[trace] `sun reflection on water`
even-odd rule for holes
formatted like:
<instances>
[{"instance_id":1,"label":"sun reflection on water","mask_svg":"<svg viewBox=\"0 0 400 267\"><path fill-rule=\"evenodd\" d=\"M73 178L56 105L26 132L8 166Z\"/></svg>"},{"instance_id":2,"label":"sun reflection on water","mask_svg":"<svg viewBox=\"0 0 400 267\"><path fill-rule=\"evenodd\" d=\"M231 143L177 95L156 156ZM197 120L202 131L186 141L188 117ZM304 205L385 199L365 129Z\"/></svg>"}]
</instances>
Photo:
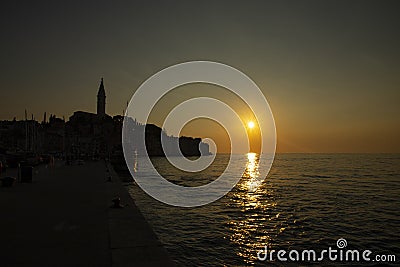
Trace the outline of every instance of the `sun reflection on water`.
<instances>
[{"instance_id":1,"label":"sun reflection on water","mask_svg":"<svg viewBox=\"0 0 400 267\"><path fill-rule=\"evenodd\" d=\"M259 171L259 155L255 153L247 153L246 167L241 180L238 184L232 195L232 200L235 206L240 207L241 213L235 218L229 222L230 237L230 241L234 243L240 249L235 253L242 258L245 262L251 264L257 261L257 252L261 246L268 244L276 229L271 225L271 221L275 219L275 210L276 202L270 192L262 185L260 186L258 179L260 174Z\"/></svg>"},{"instance_id":2,"label":"sun reflection on water","mask_svg":"<svg viewBox=\"0 0 400 267\"><path fill-rule=\"evenodd\" d=\"M247 155L247 159L246 168L244 173L243 176L247 181L248 191L253 192L256 190L260 183L259 182L257 178L258 178L260 174L259 171L259 159L257 154L255 153L248 153Z\"/></svg>"}]
</instances>

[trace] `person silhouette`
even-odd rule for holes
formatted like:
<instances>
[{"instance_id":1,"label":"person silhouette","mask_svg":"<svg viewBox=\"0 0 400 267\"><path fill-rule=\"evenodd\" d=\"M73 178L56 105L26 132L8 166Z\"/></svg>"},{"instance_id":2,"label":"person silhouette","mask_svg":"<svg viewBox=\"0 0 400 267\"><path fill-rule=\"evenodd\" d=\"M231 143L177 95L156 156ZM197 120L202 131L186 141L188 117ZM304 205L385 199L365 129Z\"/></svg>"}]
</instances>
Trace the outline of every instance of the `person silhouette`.
<instances>
[{"instance_id":1,"label":"person silhouette","mask_svg":"<svg viewBox=\"0 0 400 267\"><path fill-rule=\"evenodd\" d=\"M120 197L117 197L112 200L113 204L111 207L112 208L121 208L125 207L121 204L121 200Z\"/></svg>"}]
</instances>

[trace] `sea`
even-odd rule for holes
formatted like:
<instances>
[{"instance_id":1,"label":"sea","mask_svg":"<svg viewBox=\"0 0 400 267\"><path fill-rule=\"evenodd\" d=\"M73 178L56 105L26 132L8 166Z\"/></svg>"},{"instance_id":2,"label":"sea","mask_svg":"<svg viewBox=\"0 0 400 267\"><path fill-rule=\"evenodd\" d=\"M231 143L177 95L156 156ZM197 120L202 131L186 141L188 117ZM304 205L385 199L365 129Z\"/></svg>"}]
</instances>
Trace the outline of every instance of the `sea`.
<instances>
[{"instance_id":1,"label":"sea","mask_svg":"<svg viewBox=\"0 0 400 267\"><path fill-rule=\"evenodd\" d=\"M194 208L186 208L170 206L160 202L147 195L134 181L126 184L133 199L175 262L179 266L304 266L313 265L318 266L377 265L383 263L389 266L400 264L400 154L276 154L271 170L262 184L257 190L249 190L249 181L256 172L258 156L251 153L231 157L241 179L231 191L220 199L210 204ZM229 154L218 154L210 167L199 174L187 173L178 170L168 163L166 158L153 158L152 162L159 172L170 181L185 186L196 186L208 183L218 177L224 170L229 159ZM330 249L338 251L331 256L338 255L334 261L326 254L321 259L321 251ZM343 256L349 250L358 250L359 262L349 254L347 259ZM302 261L303 250L312 250L316 252L316 259L306 253ZM276 258L279 250L285 251L281 258ZM368 254L365 261L362 257L364 252ZM268 257L262 258L266 251Z\"/></svg>"}]
</instances>

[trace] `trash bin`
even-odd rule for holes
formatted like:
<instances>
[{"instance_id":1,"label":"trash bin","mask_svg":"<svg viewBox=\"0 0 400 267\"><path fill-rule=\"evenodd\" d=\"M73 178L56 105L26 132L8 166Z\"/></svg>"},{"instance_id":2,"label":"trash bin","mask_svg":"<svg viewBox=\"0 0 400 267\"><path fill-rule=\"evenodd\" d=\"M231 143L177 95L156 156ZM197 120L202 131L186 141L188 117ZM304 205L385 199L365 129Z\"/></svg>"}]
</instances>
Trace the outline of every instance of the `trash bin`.
<instances>
[{"instance_id":1,"label":"trash bin","mask_svg":"<svg viewBox=\"0 0 400 267\"><path fill-rule=\"evenodd\" d=\"M23 183L31 183L32 181L33 171L33 167L29 166L22 166L21 169L21 177L20 181Z\"/></svg>"}]
</instances>

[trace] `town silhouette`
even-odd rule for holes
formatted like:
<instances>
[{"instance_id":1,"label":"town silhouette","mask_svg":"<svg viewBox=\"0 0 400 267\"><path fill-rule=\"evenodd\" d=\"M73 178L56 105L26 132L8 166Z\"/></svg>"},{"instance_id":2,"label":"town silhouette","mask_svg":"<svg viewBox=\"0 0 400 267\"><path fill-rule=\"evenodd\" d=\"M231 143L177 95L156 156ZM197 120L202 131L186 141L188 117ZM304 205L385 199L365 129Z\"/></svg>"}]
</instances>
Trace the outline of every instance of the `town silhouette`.
<instances>
[{"instance_id":1,"label":"town silhouette","mask_svg":"<svg viewBox=\"0 0 400 267\"><path fill-rule=\"evenodd\" d=\"M130 132L132 132L131 143L138 155L145 155L146 150L148 156L165 156L166 154L174 156L182 155L187 157L205 155L210 154L208 144L202 142L201 138L167 136L166 132L154 124L143 125L132 118L121 115L110 116L106 112L106 91L103 78L101 79L97 95L97 108L96 113L81 111L76 111L67 120L51 114L47 120L47 113L43 113L43 119L40 123L33 116L29 119L25 110L25 120L0 121L0 160L2 164L11 167L16 167L22 162L28 165L36 165L44 161L48 163L52 157L64 159L68 165L81 160L88 160L111 159L122 164L123 156L121 138L124 119ZM138 135L142 131L145 126L146 147L141 147L136 140L143 137ZM162 146L161 141L162 134L166 144L165 152Z\"/></svg>"}]
</instances>

